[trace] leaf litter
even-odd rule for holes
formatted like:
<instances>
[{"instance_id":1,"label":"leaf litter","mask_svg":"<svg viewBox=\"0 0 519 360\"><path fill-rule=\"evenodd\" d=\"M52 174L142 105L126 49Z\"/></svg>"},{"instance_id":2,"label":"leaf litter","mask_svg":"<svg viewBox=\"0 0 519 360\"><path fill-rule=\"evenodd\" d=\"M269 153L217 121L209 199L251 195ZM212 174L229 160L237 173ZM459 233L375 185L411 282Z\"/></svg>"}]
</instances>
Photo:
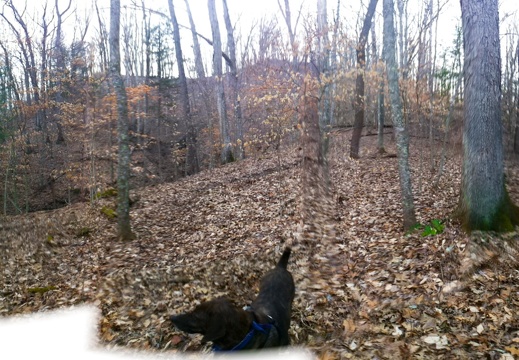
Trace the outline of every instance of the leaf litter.
<instances>
[{"instance_id":1,"label":"leaf litter","mask_svg":"<svg viewBox=\"0 0 519 360\"><path fill-rule=\"evenodd\" d=\"M53 211L1 218L0 226L0 316L42 311L89 302L100 307L99 337L102 344L158 351L209 351L209 346L200 342L201 336L184 334L172 328L167 316L191 309L201 302L222 295L229 296L239 307L248 304L255 298L261 276L274 265L280 253L297 228L300 166L297 151L286 151L282 155L248 159L170 183L132 190L131 223L138 239L128 243L116 242L116 223L99 212L103 206L115 206L113 198L101 199L93 205L77 204ZM437 188L431 179L422 173L421 189L414 188L417 217L422 225L441 218L444 229L433 236L422 236L420 230L407 234L403 233L396 159L364 153L360 162L347 158L341 146L348 140L341 134L334 136L335 145L330 155L330 172L333 186L334 226L342 264L329 289L299 286L293 306L291 334L292 343L310 348L322 359L459 359L474 358L511 359L519 354L519 273L514 267L496 263L475 271L460 287L452 285L462 276L460 269L470 239L450 217L457 203L460 184L460 159L455 155L448 163ZM303 249L293 254L289 266L297 286L305 281L310 254ZM507 173L509 191L514 201L519 202L519 176L512 166ZM419 158L415 155L411 160L415 184L419 173ZM327 294L316 302L310 301L312 290Z\"/></svg>"}]
</instances>

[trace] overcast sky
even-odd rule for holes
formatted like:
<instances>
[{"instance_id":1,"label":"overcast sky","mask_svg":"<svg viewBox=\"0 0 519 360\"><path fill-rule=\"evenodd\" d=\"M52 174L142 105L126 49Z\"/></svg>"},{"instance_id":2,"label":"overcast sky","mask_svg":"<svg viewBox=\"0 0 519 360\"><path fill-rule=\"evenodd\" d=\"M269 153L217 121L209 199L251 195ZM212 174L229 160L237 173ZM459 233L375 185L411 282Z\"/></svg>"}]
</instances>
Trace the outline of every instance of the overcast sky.
<instances>
[{"instance_id":1,"label":"overcast sky","mask_svg":"<svg viewBox=\"0 0 519 360\"><path fill-rule=\"evenodd\" d=\"M236 26L236 34L242 34L243 38L250 31L252 24L264 17L277 17L281 31L285 31L286 27L279 13L278 0L227 0L232 21ZM440 0L441 3L447 1L439 18L438 31L440 51L441 47L452 46L456 25L460 25L460 5L459 0ZM350 33L350 37L357 38L356 29L360 28L359 15L360 4L367 5L368 0L341 0L340 14ZM500 15L502 19L506 17L506 22L501 24L501 33L512 31L517 35L519 0L500 0ZM207 8L207 0L189 0L198 32L211 39L211 33ZM316 0L290 0L291 8L294 20L302 4L304 13L316 14ZM180 25L189 25L186 14L184 0L174 0L177 15ZM80 14L91 11L95 0L72 0L72 6L77 8ZM153 9L160 10L169 15L167 0L145 0L145 5ZM191 34L186 30L181 30L181 35L185 44L185 56L190 58ZM34 13L35 9L42 9L45 0L26 0L28 7L28 13ZM105 20L108 27L110 0L98 0L99 7L105 11ZM221 0L216 0L217 8L222 29L222 37L225 44L225 30L222 15L222 7ZM379 0L377 11L375 16L379 34L381 33L382 23L381 18L382 0ZM336 14L337 0L328 0L329 21L332 22L332 16ZM71 38L71 32L76 21L73 15L66 20L67 37ZM140 4L142 0L121 0L121 6L129 5L133 2ZM210 47L202 43L204 55L210 57L211 51ZM24 0L13 0L20 12L23 8ZM418 2L427 0L408 0L411 12ZM61 8L64 9L69 0L58 0ZM92 15L91 28L97 27L97 20ZM48 0L49 6L49 12L53 10L54 0ZM363 8L361 17L365 12L365 8ZM382 40L379 35L378 43ZM298 30L302 31L301 24ZM501 43L504 49L505 44ZM439 0L434 0L435 4Z\"/></svg>"}]
</instances>

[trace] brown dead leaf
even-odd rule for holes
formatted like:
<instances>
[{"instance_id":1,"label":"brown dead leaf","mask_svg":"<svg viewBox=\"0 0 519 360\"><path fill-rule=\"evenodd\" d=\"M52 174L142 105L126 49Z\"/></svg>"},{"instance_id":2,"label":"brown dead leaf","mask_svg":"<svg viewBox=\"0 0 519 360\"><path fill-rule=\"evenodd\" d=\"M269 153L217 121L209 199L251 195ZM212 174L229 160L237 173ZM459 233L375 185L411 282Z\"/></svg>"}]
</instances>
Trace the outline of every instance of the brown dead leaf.
<instances>
[{"instance_id":1,"label":"brown dead leaf","mask_svg":"<svg viewBox=\"0 0 519 360\"><path fill-rule=\"evenodd\" d=\"M343 325L344 333L343 333L345 337L350 336L355 332L356 328L355 322L350 318L343 320Z\"/></svg>"}]
</instances>

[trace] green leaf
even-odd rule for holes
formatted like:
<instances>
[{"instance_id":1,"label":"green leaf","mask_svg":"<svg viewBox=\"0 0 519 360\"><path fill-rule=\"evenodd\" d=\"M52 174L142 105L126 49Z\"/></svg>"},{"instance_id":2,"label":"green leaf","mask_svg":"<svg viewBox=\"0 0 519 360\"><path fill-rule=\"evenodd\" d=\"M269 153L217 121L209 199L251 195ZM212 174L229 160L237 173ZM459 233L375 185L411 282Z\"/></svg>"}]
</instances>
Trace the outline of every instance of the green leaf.
<instances>
[{"instance_id":1,"label":"green leaf","mask_svg":"<svg viewBox=\"0 0 519 360\"><path fill-rule=\"evenodd\" d=\"M441 221L437 219L433 219L431 222L431 225L436 229L437 233L442 233L445 227L441 222Z\"/></svg>"},{"instance_id":2,"label":"green leaf","mask_svg":"<svg viewBox=\"0 0 519 360\"><path fill-rule=\"evenodd\" d=\"M433 235L437 234L436 233L436 229L428 225L426 225L422 233L421 234L422 237Z\"/></svg>"}]
</instances>

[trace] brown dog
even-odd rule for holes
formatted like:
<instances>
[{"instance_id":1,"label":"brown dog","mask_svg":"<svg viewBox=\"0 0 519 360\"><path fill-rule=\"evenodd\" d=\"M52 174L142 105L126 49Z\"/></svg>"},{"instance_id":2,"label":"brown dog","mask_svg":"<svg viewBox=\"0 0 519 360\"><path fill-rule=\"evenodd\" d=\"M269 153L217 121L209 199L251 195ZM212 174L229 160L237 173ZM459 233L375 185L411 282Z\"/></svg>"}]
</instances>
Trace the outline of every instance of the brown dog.
<instances>
[{"instance_id":1,"label":"brown dog","mask_svg":"<svg viewBox=\"0 0 519 360\"><path fill-rule=\"evenodd\" d=\"M234 350L257 349L289 345L290 340L288 333L291 315L291 308L295 292L294 282L291 273L286 269L291 250L287 246L276 267L265 274L261 281L259 294L248 309L244 310L236 307L226 298L219 298L200 304L192 312L170 317L170 319L177 328L188 333L199 333L203 335L203 342L212 341L214 350Z\"/></svg>"}]
</instances>

